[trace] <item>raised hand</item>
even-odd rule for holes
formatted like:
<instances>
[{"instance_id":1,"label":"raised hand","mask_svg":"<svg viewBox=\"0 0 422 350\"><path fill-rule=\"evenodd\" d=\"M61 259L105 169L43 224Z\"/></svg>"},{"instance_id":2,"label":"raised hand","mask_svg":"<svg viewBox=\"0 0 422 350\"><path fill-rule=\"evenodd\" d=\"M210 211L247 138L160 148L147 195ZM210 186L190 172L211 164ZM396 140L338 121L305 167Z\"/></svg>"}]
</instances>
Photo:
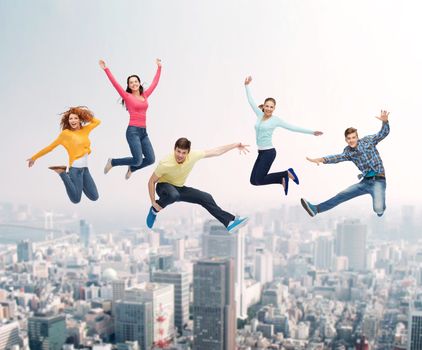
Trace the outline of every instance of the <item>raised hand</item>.
<instances>
[{"instance_id":1,"label":"raised hand","mask_svg":"<svg viewBox=\"0 0 422 350\"><path fill-rule=\"evenodd\" d=\"M313 134L315 136L319 136L323 135L323 132L319 131L314 131Z\"/></svg>"},{"instance_id":2,"label":"raised hand","mask_svg":"<svg viewBox=\"0 0 422 350\"><path fill-rule=\"evenodd\" d=\"M100 67L104 70L105 68L106 70L106 65L104 60L100 59L99 62Z\"/></svg>"},{"instance_id":3,"label":"raised hand","mask_svg":"<svg viewBox=\"0 0 422 350\"><path fill-rule=\"evenodd\" d=\"M251 145L245 145L241 143L237 146L238 151L239 149L239 154L245 154L249 153L249 149L247 148Z\"/></svg>"},{"instance_id":4,"label":"raised hand","mask_svg":"<svg viewBox=\"0 0 422 350\"><path fill-rule=\"evenodd\" d=\"M28 167L32 167L34 165L35 161L31 158L27 159L28 163Z\"/></svg>"},{"instance_id":5,"label":"raised hand","mask_svg":"<svg viewBox=\"0 0 422 350\"><path fill-rule=\"evenodd\" d=\"M156 61L157 66L160 67L161 67L162 63L161 64L161 59L157 58Z\"/></svg>"},{"instance_id":6,"label":"raised hand","mask_svg":"<svg viewBox=\"0 0 422 350\"><path fill-rule=\"evenodd\" d=\"M381 116L377 116L375 117L385 123L389 121L388 120L389 112L385 111L386 110L381 110L380 115Z\"/></svg>"},{"instance_id":7,"label":"raised hand","mask_svg":"<svg viewBox=\"0 0 422 350\"><path fill-rule=\"evenodd\" d=\"M247 85L249 85L252 80L252 77L251 76L247 76L245 79L245 80L244 84Z\"/></svg>"}]
</instances>

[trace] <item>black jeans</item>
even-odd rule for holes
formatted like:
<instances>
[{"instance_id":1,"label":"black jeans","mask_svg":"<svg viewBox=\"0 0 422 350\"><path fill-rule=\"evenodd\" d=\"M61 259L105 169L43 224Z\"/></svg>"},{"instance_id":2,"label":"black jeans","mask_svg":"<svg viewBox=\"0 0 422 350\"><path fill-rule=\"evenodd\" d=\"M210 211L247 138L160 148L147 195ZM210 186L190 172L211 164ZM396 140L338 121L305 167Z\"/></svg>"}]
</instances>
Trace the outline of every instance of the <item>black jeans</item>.
<instances>
[{"instance_id":1,"label":"black jeans","mask_svg":"<svg viewBox=\"0 0 422 350\"><path fill-rule=\"evenodd\" d=\"M250 178L250 183L256 186L272 184L282 184L282 179L288 177L288 171L279 172L268 174L269 171L276 156L276 152L275 147L267 150L258 150L258 156L255 162Z\"/></svg>"},{"instance_id":2,"label":"black jeans","mask_svg":"<svg viewBox=\"0 0 422 350\"><path fill-rule=\"evenodd\" d=\"M226 227L227 227L230 222L236 218L231 214L221 209L216 203L210 194L194 188L184 186L178 187L165 182L161 183L158 183L155 190L160 198L156 202L163 208L175 202L185 202L198 204L205 208L208 212Z\"/></svg>"}]
</instances>

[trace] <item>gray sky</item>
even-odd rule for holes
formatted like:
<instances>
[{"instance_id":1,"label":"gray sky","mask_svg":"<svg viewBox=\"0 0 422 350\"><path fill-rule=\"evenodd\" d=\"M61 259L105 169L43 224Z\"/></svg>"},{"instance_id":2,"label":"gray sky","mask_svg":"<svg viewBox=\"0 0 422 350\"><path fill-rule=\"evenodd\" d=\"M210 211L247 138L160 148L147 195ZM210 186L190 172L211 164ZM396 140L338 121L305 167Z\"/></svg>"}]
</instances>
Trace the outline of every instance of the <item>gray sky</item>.
<instances>
[{"instance_id":1,"label":"gray sky","mask_svg":"<svg viewBox=\"0 0 422 350\"><path fill-rule=\"evenodd\" d=\"M361 136L377 132L382 124L375 117L381 108L390 111L391 133L379 146L388 177L387 206L404 203L420 204L418 181L422 168L418 158L421 102L422 54L420 39L422 24L418 17L422 8L418 1L281 1L161 1L89 1L75 0L52 1L0 1L1 32L0 81L3 132L0 141L3 161L0 194L2 200L74 212L81 216L144 222L144 216L148 206L147 181L155 166L149 167L133 175L129 182L124 179L125 167L115 168L105 177L103 167L108 157L129 156L125 135L128 119L127 113L118 103L118 95L96 62L102 57L122 85L129 74L137 73L147 83L151 82L156 69L155 58L160 57L163 62L161 81L149 100L150 106L147 116L148 131L158 160L170 152L175 139L184 135L192 140L194 148L208 148L238 141L251 144L251 154L241 157L234 151L219 158L203 160L197 164L186 184L211 192L221 206L243 212L297 203L302 196L318 203L357 181L358 170L351 163L317 166L306 161L305 156L315 157L341 152L345 145L342 131L349 126L357 127ZM32 169L27 169L25 160L54 139L60 131L58 114L71 105L88 105L104 123L91 134L92 149L89 164L100 193L100 201L93 203L85 198L76 207L68 200L62 182L47 166L67 163L67 154L61 147L38 160ZM324 136L316 137L279 130L275 132L273 140L278 154L272 170L294 167L301 180L299 188L292 183L288 198L277 186L252 187L248 179L256 156L254 125L255 117L246 100L243 83L244 76L253 75L251 88L257 103L269 96L277 98L276 114L290 123L325 132ZM350 208L363 205L371 206L369 197L349 203ZM165 216L177 213L179 206L174 205Z\"/></svg>"}]
</instances>

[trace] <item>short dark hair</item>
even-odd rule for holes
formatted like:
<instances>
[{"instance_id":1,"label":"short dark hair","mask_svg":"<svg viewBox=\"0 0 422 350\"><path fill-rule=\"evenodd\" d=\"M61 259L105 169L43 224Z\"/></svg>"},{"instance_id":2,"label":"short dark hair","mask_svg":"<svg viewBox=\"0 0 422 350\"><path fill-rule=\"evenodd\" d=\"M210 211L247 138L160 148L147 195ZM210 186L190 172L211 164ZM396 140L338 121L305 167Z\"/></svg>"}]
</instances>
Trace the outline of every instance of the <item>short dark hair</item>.
<instances>
[{"instance_id":1,"label":"short dark hair","mask_svg":"<svg viewBox=\"0 0 422 350\"><path fill-rule=\"evenodd\" d=\"M346 129L344 133L344 134L346 138L349 134L356 133L357 135L357 129L352 127L350 127Z\"/></svg>"},{"instance_id":2,"label":"short dark hair","mask_svg":"<svg viewBox=\"0 0 422 350\"><path fill-rule=\"evenodd\" d=\"M175 144L174 149L178 148L183 150L187 150L190 151L191 145L191 141L184 137L182 137L177 140Z\"/></svg>"}]
</instances>

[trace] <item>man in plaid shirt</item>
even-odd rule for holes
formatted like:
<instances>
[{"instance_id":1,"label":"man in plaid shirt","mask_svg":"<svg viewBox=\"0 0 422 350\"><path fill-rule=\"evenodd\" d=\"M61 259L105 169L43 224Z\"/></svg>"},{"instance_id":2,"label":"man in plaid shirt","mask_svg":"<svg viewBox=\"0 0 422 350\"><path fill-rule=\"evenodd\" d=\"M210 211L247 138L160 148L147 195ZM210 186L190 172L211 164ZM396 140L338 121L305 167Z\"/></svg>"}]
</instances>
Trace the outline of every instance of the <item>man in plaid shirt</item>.
<instances>
[{"instance_id":1,"label":"man in plaid shirt","mask_svg":"<svg viewBox=\"0 0 422 350\"><path fill-rule=\"evenodd\" d=\"M378 216L382 216L385 210L385 197L386 183L385 172L381 158L377 149L376 145L388 135L390 130L388 120L389 112L382 110L380 116L376 118L382 121L382 128L377 134L367 136L361 139L358 138L357 130L354 128L349 128L345 130L345 140L348 145L341 154L312 159L307 157L308 160L317 164L332 164L344 161L352 161L358 168L362 172L359 176L362 180L358 183L353 185L326 201L316 205L314 205L302 198L301 203L304 208L308 213L312 217L319 213L329 210L338 205L355 197L367 194L371 195L373 202L373 209Z\"/></svg>"}]
</instances>

